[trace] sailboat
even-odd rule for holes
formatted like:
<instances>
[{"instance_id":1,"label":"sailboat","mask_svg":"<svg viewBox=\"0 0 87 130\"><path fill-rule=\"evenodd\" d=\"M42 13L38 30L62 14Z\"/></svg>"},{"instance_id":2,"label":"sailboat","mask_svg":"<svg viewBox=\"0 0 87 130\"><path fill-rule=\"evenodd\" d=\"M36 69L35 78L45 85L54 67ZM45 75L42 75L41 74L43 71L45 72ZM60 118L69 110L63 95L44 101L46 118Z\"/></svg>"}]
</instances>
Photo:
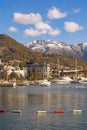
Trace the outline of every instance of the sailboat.
<instances>
[{"instance_id":1,"label":"sailboat","mask_svg":"<svg viewBox=\"0 0 87 130\"><path fill-rule=\"evenodd\" d=\"M76 74L74 81L76 83L81 83L80 80L81 78L78 77L78 62L76 57L75 63L76 61L76 66L75 70Z\"/></svg>"},{"instance_id":2,"label":"sailboat","mask_svg":"<svg viewBox=\"0 0 87 130\"><path fill-rule=\"evenodd\" d=\"M85 77L78 77L78 73L76 73L78 83L82 83L83 85L83 83L87 84L87 78ZM76 59L76 71L77 69L77 57Z\"/></svg>"},{"instance_id":3,"label":"sailboat","mask_svg":"<svg viewBox=\"0 0 87 130\"><path fill-rule=\"evenodd\" d=\"M74 83L74 80L69 77L70 76L62 77L60 75L60 71L59 73L60 67L59 59L57 60L58 66L58 73L59 79L55 80L55 83L62 84L67 84Z\"/></svg>"}]
</instances>

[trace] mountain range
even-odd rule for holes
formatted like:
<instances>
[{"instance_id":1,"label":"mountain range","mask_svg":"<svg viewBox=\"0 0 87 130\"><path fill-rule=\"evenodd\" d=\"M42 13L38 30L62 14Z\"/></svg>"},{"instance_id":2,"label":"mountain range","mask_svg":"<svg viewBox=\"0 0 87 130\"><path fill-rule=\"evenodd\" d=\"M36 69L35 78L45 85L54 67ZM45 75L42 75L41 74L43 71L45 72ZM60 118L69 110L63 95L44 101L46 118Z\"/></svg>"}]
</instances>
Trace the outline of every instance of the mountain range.
<instances>
[{"instance_id":1,"label":"mountain range","mask_svg":"<svg viewBox=\"0 0 87 130\"><path fill-rule=\"evenodd\" d=\"M87 61L87 43L83 43L71 44L64 42L58 42L51 40L37 40L35 41L26 43L25 45L24 43L25 46L33 50L34 51L41 52L39 53L46 54L60 54L68 56L73 56L84 60Z\"/></svg>"},{"instance_id":2,"label":"mountain range","mask_svg":"<svg viewBox=\"0 0 87 130\"><path fill-rule=\"evenodd\" d=\"M62 42L58 43L54 41L50 40L45 41L47 40L42 41L42 40L35 41L31 43L27 43L24 47L23 43L20 43L16 41L16 40L9 36L5 34L0 34L0 59L4 61L4 60L8 62L9 61L14 60L18 60L23 62L24 61L29 61L30 59L34 59L34 61L38 63L40 62L53 63L57 63L57 59L59 59L61 65L66 66L73 68L75 66L75 62L76 56L81 57L84 55L84 59L86 59L87 55L86 50L87 52L86 45L87 47L86 43L82 44L74 45L75 46L70 45L67 43ZM78 59L78 66L86 67L87 63L83 60L79 58ZM39 53L40 52L42 53Z\"/></svg>"}]
</instances>

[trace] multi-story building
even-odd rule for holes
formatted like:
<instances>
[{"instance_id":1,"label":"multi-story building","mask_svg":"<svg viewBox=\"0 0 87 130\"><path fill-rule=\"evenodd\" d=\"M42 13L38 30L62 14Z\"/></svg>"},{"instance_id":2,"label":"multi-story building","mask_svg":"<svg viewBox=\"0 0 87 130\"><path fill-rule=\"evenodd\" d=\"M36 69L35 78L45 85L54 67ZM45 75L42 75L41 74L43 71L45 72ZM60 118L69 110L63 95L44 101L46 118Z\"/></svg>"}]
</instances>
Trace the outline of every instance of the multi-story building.
<instances>
[{"instance_id":1,"label":"multi-story building","mask_svg":"<svg viewBox=\"0 0 87 130\"><path fill-rule=\"evenodd\" d=\"M36 63L32 60L31 59L28 63L27 61L27 69L28 73L33 74L31 73L35 73L36 77L37 80L38 75L42 77L40 78L47 79L45 78L49 79L50 77L50 65L45 63Z\"/></svg>"}]
</instances>

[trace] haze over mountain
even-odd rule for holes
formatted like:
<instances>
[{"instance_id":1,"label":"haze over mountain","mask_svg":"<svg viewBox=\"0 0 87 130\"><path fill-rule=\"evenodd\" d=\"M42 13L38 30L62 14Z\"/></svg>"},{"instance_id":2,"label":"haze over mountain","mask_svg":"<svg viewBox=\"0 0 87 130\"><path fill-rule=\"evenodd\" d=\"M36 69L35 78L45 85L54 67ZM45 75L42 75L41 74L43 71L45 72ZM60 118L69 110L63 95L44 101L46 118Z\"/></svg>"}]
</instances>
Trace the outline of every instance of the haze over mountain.
<instances>
[{"instance_id":1,"label":"haze over mountain","mask_svg":"<svg viewBox=\"0 0 87 130\"><path fill-rule=\"evenodd\" d=\"M74 56L82 59L87 61L87 43L81 43L77 44L79 43L74 44L70 44L65 42L58 42L51 40L36 40L38 41L34 41L31 43L26 43L25 46L26 46L34 51L35 51L45 54L55 54L53 53L57 54L61 54L69 56Z\"/></svg>"}]
</instances>

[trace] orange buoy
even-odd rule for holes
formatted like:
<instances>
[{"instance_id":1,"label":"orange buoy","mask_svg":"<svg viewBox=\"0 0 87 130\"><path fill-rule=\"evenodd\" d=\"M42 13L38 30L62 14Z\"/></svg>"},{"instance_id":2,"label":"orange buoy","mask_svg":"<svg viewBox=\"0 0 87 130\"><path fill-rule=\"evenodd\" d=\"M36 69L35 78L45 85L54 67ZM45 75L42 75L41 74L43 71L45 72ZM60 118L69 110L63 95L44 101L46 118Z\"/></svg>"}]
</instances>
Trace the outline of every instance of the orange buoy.
<instances>
[{"instance_id":1,"label":"orange buoy","mask_svg":"<svg viewBox=\"0 0 87 130\"><path fill-rule=\"evenodd\" d=\"M0 113L5 113L6 111L7 110L2 110L4 109L0 110Z\"/></svg>"},{"instance_id":2,"label":"orange buoy","mask_svg":"<svg viewBox=\"0 0 87 130\"><path fill-rule=\"evenodd\" d=\"M64 113L64 110L55 110L55 113Z\"/></svg>"}]
</instances>

